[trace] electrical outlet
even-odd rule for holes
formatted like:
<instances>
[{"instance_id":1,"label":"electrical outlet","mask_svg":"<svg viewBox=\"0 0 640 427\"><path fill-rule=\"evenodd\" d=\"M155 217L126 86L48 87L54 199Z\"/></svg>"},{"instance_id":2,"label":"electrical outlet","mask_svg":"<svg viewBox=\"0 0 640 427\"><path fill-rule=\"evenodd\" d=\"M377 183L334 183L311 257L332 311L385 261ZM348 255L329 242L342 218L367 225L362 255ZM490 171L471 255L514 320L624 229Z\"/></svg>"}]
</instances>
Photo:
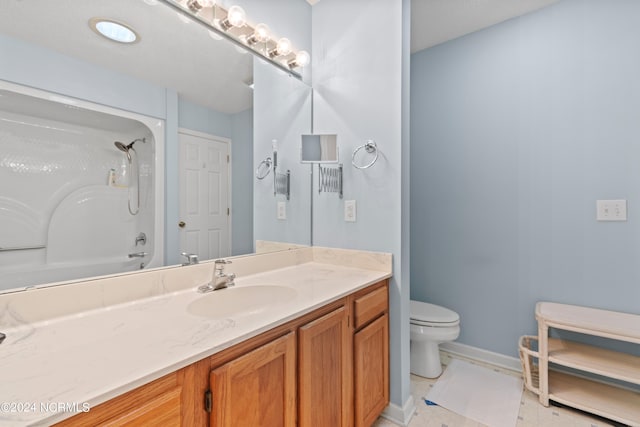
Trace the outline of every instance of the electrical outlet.
<instances>
[{"instance_id":1,"label":"electrical outlet","mask_svg":"<svg viewBox=\"0 0 640 427\"><path fill-rule=\"evenodd\" d=\"M354 200L345 200L344 205L344 220L348 222L356 222L356 201Z\"/></svg>"},{"instance_id":2,"label":"electrical outlet","mask_svg":"<svg viewBox=\"0 0 640 427\"><path fill-rule=\"evenodd\" d=\"M597 200L597 221L627 221L627 200Z\"/></svg>"},{"instance_id":3,"label":"electrical outlet","mask_svg":"<svg viewBox=\"0 0 640 427\"><path fill-rule=\"evenodd\" d=\"M286 220L286 202L278 202L277 205L277 219L280 220Z\"/></svg>"}]
</instances>

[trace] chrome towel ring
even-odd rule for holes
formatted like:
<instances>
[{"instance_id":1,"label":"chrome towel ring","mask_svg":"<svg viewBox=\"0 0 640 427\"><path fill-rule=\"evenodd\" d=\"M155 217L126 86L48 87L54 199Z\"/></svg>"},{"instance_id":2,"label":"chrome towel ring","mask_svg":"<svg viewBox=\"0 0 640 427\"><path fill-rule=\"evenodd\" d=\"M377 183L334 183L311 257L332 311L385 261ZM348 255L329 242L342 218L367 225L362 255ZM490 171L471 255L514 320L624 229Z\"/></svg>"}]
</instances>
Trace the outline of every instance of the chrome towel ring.
<instances>
[{"instance_id":1,"label":"chrome towel ring","mask_svg":"<svg viewBox=\"0 0 640 427\"><path fill-rule=\"evenodd\" d=\"M355 168L360 169L366 169L374 165L378 158L378 150L375 141L371 140L367 140L367 142L354 150L352 157L352 164ZM364 165L360 165L356 164L356 156L358 152L363 149L370 154L374 154L374 158L369 163Z\"/></svg>"},{"instance_id":2,"label":"chrome towel ring","mask_svg":"<svg viewBox=\"0 0 640 427\"><path fill-rule=\"evenodd\" d=\"M261 180L267 177L269 174L272 168L273 164L271 157L268 157L260 163L256 169L255 175L256 174L257 179Z\"/></svg>"}]
</instances>

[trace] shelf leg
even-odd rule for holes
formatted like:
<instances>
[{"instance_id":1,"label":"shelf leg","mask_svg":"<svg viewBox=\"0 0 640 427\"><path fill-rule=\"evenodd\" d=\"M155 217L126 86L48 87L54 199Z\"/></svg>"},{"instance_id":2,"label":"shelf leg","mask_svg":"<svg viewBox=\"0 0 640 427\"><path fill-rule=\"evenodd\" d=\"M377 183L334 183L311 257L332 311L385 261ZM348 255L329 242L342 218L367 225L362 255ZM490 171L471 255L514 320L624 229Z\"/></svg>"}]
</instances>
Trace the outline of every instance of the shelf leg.
<instances>
[{"instance_id":1,"label":"shelf leg","mask_svg":"<svg viewBox=\"0 0 640 427\"><path fill-rule=\"evenodd\" d=\"M548 383L549 379L548 372L548 338L549 328L543 320L539 320L538 325L538 345L539 361L538 359L539 367L539 391L540 389L539 401L543 406L548 407L549 405L549 387Z\"/></svg>"}]
</instances>

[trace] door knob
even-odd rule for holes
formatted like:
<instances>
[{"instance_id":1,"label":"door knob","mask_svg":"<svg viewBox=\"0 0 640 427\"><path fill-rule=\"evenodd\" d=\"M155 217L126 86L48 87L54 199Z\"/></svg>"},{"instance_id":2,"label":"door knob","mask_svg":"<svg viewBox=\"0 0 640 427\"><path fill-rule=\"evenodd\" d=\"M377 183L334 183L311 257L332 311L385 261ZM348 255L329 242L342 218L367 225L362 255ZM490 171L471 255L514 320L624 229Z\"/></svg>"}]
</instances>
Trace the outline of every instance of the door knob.
<instances>
[{"instance_id":1,"label":"door knob","mask_svg":"<svg viewBox=\"0 0 640 427\"><path fill-rule=\"evenodd\" d=\"M186 224L184 221L180 221L178 224L178 225L180 228L184 228Z\"/></svg>"}]
</instances>

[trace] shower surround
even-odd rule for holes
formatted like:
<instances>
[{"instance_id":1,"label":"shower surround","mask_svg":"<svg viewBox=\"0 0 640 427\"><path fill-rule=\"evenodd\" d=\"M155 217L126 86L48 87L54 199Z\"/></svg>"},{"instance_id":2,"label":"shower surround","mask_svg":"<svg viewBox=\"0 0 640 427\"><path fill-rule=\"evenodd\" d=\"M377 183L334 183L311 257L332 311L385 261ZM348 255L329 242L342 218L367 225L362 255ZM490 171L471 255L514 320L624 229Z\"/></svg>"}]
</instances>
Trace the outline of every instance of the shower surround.
<instances>
[{"instance_id":1,"label":"shower surround","mask_svg":"<svg viewBox=\"0 0 640 427\"><path fill-rule=\"evenodd\" d=\"M162 265L164 134L164 121L20 86L0 81L0 291L47 283L121 272ZM135 154L120 151L114 143L119 142L127 145L136 140ZM139 239L143 232L146 239Z\"/></svg>"}]
</instances>

